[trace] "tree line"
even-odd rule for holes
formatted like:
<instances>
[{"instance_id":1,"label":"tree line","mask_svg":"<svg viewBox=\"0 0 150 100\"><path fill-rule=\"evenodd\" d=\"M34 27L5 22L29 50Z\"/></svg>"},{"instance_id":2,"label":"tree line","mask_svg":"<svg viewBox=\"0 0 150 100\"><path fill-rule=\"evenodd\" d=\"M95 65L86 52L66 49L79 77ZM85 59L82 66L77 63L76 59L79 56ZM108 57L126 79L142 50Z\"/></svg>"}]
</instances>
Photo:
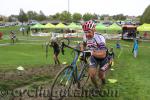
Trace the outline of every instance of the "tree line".
<instances>
[{"instance_id":1,"label":"tree line","mask_svg":"<svg viewBox=\"0 0 150 100\"><path fill-rule=\"evenodd\" d=\"M38 14L36 11L28 11L26 14L23 9L20 9L20 11L18 15L11 15L6 19L8 19L7 21L11 22L17 19L21 22L28 22L30 20L44 21L47 20L58 20L64 22L68 22L68 23L72 22L76 22L76 23L80 21L81 21L81 19L85 21L92 19L97 20L104 20L105 17L108 17L109 20L125 20L126 18L126 16L122 14L121 14L110 16L106 14L102 15L87 13L83 14L83 15L77 12L72 14L71 13L67 11L63 11L60 13L55 13L57 14L46 16L41 10ZM1 21L4 19L0 17L0 21Z\"/></svg>"},{"instance_id":2,"label":"tree line","mask_svg":"<svg viewBox=\"0 0 150 100\"><path fill-rule=\"evenodd\" d=\"M140 21L142 24L145 23L150 23L150 4L145 10L142 15L140 19Z\"/></svg>"},{"instance_id":3,"label":"tree line","mask_svg":"<svg viewBox=\"0 0 150 100\"><path fill-rule=\"evenodd\" d=\"M20 9L20 11L18 15L11 15L7 18L9 22L16 20L13 18L17 18L20 22L28 22L30 20L44 21L47 20L58 20L64 22L69 22L67 23L73 22L77 22L81 21L81 19L85 21L92 19L99 20L105 20L106 17L109 20L115 21L120 20L126 20L126 16L122 14L119 14L111 16L107 14L100 15L93 13L95 14L87 13L83 14L83 15L79 13L75 13L71 14L72 13L65 11L60 12L62 13L55 13L57 14L46 16L41 10L38 14L36 11L29 11L26 13L22 10L24 9ZM150 4L145 10L141 16L138 16L135 18L140 19L140 23L142 24L143 23L150 23ZM0 21L4 20L4 17L0 17Z\"/></svg>"}]
</instances>

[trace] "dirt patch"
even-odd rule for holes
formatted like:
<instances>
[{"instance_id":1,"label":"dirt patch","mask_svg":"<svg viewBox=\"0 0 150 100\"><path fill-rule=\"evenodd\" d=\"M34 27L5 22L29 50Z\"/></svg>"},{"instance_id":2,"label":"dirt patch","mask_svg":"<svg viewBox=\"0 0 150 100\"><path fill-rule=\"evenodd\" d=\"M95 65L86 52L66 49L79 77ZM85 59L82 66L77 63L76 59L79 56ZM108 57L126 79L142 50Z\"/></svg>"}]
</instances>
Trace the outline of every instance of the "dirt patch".
<instances>
[{"instance_id":1,"label":"dirt patch","mask_svg":"<svg viewBox=\"0 0 150 100\"><path fill-rule=\"evenodd\" d=\"M32 77L33 76L39 75L43 75L47 74L45 75L55 76L59 70L64 66L62 65L57 66L59 65L55 66L57 65L50 65L48 66L43 66L31 68L25 70L20 72L16 70L17 71L2 72L0 72L0 81L7 80L24 80Z\"/></svg>"},{"instance_id":2,"label":"dirt patch","mask_svg":"<svg viewBox=\"0 0 150 100\"><path fill-rule=\"evenodd\" d=\"M33 77L40 75L42 76L46 75L47 77L47 75L51 77L52 78L56 76L56 75L64 65L54 66L56 65L51 65L47 66L42 66L35 68L36 67L27 69L21 74L23 75L18 74L18 72L17 71L1 72L0 73L0 81L4 81L6 80L10 81L12 80L25 81L29 80ZM32 85L34 87L37 85L39 89L39 85L38 82L42 82L39 84L44 84L42 85L44 89L44 90L49 89L51 84L52 83L47 83L43 81L39 80L40 81L35 81L29 84L25 85L17 86L13 88L13 90L14 91L10 90L7 96L2 98L0 98L0 100L48 100L48 97L43 95L40 95L40 94L36 96L32 96L34 95L34 92L32 92L36 89L34 88L30 88L28 87ZM30 91L22 94L22 95L17 92L19 91L19 92L22 91ZM14 90L18 90L16 93ZM12 96L12 92L14 93ZM28 93L30 94L27 94Z\"/></svg>"}]
</instances>

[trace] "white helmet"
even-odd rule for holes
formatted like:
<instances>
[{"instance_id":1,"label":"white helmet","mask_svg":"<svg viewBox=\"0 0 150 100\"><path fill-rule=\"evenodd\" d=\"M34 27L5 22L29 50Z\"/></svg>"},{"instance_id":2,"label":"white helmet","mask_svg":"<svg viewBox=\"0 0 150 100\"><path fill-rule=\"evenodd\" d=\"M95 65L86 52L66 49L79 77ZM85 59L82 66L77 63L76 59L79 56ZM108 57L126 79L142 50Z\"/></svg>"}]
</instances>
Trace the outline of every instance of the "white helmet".
<instances>
[{"instance_id":1,"label":"white helmet","mask_svg":"<svg viewBox=\"0 0 150 100\"><path fill-rule=\"evenodd\" d=\"M57 37L51 37L51 41L56 42L57 41Z\"/></svg>"}]
</instances>

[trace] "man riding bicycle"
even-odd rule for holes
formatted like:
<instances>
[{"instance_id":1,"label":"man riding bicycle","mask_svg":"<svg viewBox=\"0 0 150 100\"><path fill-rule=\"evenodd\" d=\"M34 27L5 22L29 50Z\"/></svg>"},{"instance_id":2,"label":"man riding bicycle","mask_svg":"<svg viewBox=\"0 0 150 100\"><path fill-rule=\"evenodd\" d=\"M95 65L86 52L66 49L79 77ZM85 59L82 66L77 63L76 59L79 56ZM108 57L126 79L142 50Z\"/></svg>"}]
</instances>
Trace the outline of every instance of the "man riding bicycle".
<instances>
[{"instance_id":1,"label":"man riding bicycle","mask_svg":"<svg viewBox=\"0 0 150 100\"><path fill-rule=\"evenodd\" d=\"M97 33L95 29L96 25L91 19L90 21L88 21L82 24L82 28L85 34L84 33L83 40L83 44L80 45L81 49L81 51L84 51L86 48L90 50L91 52L90 60L89 64L89 68L88 72L92 82L95 86L96 87L98 86L95 78L96 76L97 67L99 64L98 76L102 83L103 84L105 84L105 73L106 71L109 67L109 59L107 51L108 53L108 51L106 47L105 39L102 35Z\"/></svg>"}]
</instances>

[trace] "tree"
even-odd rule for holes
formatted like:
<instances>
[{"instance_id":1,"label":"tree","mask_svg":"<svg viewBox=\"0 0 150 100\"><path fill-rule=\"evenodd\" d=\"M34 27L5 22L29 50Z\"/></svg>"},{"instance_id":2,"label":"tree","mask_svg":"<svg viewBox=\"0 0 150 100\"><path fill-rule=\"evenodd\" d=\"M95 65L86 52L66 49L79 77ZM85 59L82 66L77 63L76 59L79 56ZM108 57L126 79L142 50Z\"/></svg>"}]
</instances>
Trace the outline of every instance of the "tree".
<instances>
[{"instance_id":1,"label":"tree","mask_svg":"<svg viewBox=\"0 0 150 100\"><path fill-rule=\"evenodd\" d=\"M73 22L77 22L76 23L80 21L82 17L83 16L79 13L75 13L73 15L72 14Z\"/></svg>"},{"instance_id":2,"label":"tree","mask_svg":"<svg viewBox=\"0 0 150 100\"><path fill-rule=\"evenodd\" d=\"M127 17L122 14L117 14L119 15L114 15L111 17L115 20L125 20L126 18Z\"/></svg>"},{"instance_id":3,"label":"tree","mask_svg":"<svg viewBox=\"0 0 150 100\"><path fill-rule=\"evenodd\" d=\"M8 22L14 22L18 21L18 15L10 15L8 18Z\"/></svg>"},{"instance_id":4,"label":"tree","mask_svg":"<svg viewBox=\"0 0 150 100\"><path fill-rule=\"evenodd\" d=\"M100 19L99 18L99 16L98 15L94 13L93 15L93 19L96 20Z\"/></svg>"},{"instance_id":5,"label":"tree","mask_svg":"<svg viewBox=\"0 0 150 100\"><path fill-rule=\"evenodd\" d=\"M1 15L0 17L0 21L3 21L3 17Z\"/></svg>"},{"instance_id":6,"label":"tree","mask_svg":"<svg viewBox=\"0 0 150 100\"><path fill-rule=\"evenodd\" d=\"M68 22L68 23L72 22L72 18L71 13L67 12L68 11L63 11L61 14L60 19L61 21Z\"/></svg>"},{"instance_id":7,"label":"tree","mask_svg":"<svg viewBox=\"0 0 150 100\"><path fill-rule=\"evenodd\" d=\"M105 14L104 14L99 17L101 18L99 19L104 20L105 17L109 17L109 15Z\"/></svg>"},{"instance_id":8,"label":"tree","mask_svg":"<svg viewBox=\"0 0 150 100\"><path fill-rule=\"evenodd\" d=\"M149 18L150 14L150 4L145 10L140 19L140 21L142 24L145 23L150 23L150 16Z\"/></svg>"},{"instance_id":9,"label":"tree","mask_svg":"<svg viewBox=\"0 0 150 100\"><path fill-rule=\"evenodd\" d=\"M46 20L46 16L45 15L41 10L38 17L39 22L40 21Z\"/></svg>"},{"instance_id":10,"label":"tree","mask_svg":"<svg viewBox=\"0 0 150 100\"><path fill-rule=\"evenodd\" d=\"M60 20L60 18L61 14L59 13L54 14L56 15L52 15L52 20Z\"/></svg>"},{"instance_id":11,"label":"tree","mask_svg":"<svg viewBox=\"0 0 150 100\"><path fill-rule=\"evenodd\" d=\"M33 14L33 19L38 20L38 16L39 16L37 12L34 11Z\"/></svg>"},{"instance_id":12,"label":"tree","mask_svg":"<svg viewBox=\"0 0 150 100\"><path fill-rule=\"evenodd\" d=\"M22 10L24 9L20 9L19 16L18 15L18 20L23 23L23 22L27 22L28 20L26 13Z\"/></svg>"},{"instance_id":13,"label":"tree","mask_svg":"<svg viewBox=\"0 0 150 100\"><path fill-rule=\"evenodd\" d=\"M27 14L28 20L30 20L34 19L36 15L35 14L33 11L28 11Z\"/></svg>"},{"instance_id":14,"label":"tree","mask_svg":"<svg viewBox=\"0 0 150 100\"><path fill-rule=\"evenodd\" d=\"M53 20L53 15L50 15L46 17L48 18L46 19Z\"/></svg>"},{"instance_id":15,"label":"tree","mask_svg":"<svg viewBox=\"0 0 150 100\"><path fill-rule=\"evenodd\" d=\"M93 15L89 13L85 13L83 16L83 20L86 21L93 19Z\"/></svg>"}]
</instances>

